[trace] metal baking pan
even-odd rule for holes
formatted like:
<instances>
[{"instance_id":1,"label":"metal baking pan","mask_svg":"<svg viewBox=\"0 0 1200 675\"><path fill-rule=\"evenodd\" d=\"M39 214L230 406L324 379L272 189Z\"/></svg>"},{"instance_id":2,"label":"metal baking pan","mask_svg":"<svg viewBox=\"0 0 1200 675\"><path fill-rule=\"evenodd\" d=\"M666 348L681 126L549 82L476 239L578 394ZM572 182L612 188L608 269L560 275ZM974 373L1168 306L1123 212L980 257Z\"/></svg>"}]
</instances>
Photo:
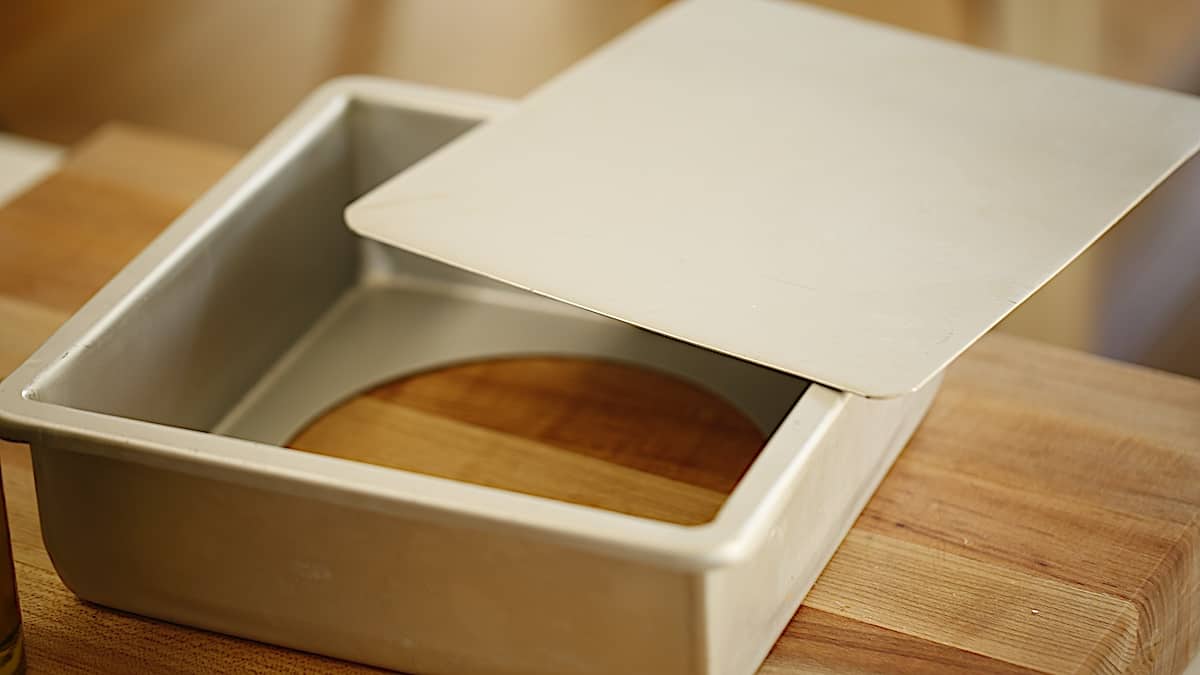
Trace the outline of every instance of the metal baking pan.
<instances>
[{"instance_id":1,"label":"metal baking pan","mask_svg":"<svg viewBox=\"0 0 1200 675\"><path fill-rule=\"evenodd\" d=\"M510 108L504 101L380 80L349 77L320 89L74 316L0 387L0 432L32 446L45 544L64 583L85 600L135 613L362 662L414 672L563 673L750 673L757 667L924 413L938 381L909 396L879 401L858 397L646 331L358 237L343 224L342 211L349 202L475 125ZM280 445L329 407L384 380L443 364L489 356L547 353L600 356L665 370L720 392L772 437L712 522L685 526L287 449Z\"/></svg>"}]
</instances>

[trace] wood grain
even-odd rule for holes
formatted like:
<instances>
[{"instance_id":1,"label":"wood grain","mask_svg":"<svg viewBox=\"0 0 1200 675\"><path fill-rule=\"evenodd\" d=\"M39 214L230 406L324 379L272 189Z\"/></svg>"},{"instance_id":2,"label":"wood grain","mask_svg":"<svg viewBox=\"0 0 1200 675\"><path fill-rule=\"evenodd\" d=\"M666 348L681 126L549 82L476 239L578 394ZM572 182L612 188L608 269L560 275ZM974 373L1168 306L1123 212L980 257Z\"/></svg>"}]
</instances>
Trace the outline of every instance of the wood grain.
<instances>
[{"instance_id":1,"label":"wood grain","mask_svg":"<svg viewBox=\"0 0 1200 675\"><path fill-rule=\"evenodd\" d=\"M287 445L296 449L477 484L686 525L710 522L765 442L764 436L743 413L716 395L674 377L623 364L590 359L541 357L492 360L449 367L400 379L345 402L310 425Z\"/></svg>"},{"instance_id":2,"label":"wood grain","mask_svg":"<svg viewBox=\"0 0 1200 675\"><path fill-rule=\"evenodd\" d=\"M843 672L1179 672L1200 641L1200 382L1004 336L988 336L952 366L935 405L764 664L763 673ZM0 212L0 364L11 367L188 202L200 185L215 179L235 153L119 127L106 130L90 142L84 159L70 160L64 170ZM3 443L0 447L32 672L336 672L366 670L353 665L113 612L80 603L61 585L41 545L28 453L24 446ZM373 405L400 395L409 411L507 434L520 411L481 420L488 406L448 417L445 400L409 380L408 390L367 397ZM576 458L642 472L604 449L571 450ZM52 249L61 243L80 258L75 270L60 269L74 259ZM532 438L539 445L573 442L552 434ZM703 484L699 479L658 475L692 488Z\"/></svg>"}]
</instances>

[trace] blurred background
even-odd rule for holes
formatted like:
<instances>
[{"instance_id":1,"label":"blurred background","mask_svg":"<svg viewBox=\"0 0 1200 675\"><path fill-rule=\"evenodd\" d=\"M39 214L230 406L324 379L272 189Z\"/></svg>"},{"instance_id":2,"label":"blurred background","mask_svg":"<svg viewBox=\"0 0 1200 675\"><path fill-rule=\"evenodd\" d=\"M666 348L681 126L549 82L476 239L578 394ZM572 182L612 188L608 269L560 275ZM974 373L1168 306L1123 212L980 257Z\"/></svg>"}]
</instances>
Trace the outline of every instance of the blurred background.
<instances>
[{"instance_id":1,"label":"blurred background","mask_svg":"<svg viewBox=\"0 0 1200 675\"><path fill-rule=\"evenodd\" d=\"M517 98L664 4L666 0L12 0L3 0L0 24L0 199L52 168L62 152L105 123L119 120L246 149L319 83L342 73L369 73ZM1152 212L1139 208L1064 273L1002 324L1001 330L1190 375L1200 377L1200 161L1196 161L1166 185ZM1182 0L820 0L813 4L941 37L1040 61L1136 82L1200 94L1200 1Z\"/></svg>"}]
</instances>

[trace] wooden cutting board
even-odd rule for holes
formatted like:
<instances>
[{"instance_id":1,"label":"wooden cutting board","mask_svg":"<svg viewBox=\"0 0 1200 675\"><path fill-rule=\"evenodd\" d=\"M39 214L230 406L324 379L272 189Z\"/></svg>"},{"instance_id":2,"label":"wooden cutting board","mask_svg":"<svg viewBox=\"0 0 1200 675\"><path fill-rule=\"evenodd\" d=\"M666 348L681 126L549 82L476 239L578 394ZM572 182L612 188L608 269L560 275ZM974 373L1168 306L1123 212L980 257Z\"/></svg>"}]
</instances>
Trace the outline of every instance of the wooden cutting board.
<instances>
[{"instance_id":1,"label":"wooden cutting board","mask_svg":"<svg viewBox=\"0 0 1200 675\"><path fill-rule=\"evenodd\" d=\"M710 522L764 445L767 438L741 411L715 394L670 375L610 361L585 358L541 356L482 360L410 375L375 388L337 406L301 431L287 446L297 449L685 525Z\"/></svg>"},{"instance_id":2,"label":"wooden cutting board","mask_svg":"<svg viewBox=\"0 0 1200 675\"><path fill-rule=\"evenodd\" d=\"M935 405L762 667L764 673L942 671L1001 672L1174 672L1182 669L1200 642L1200 382L997 335L986 338L951 367ZM0 210L0 373L7 373L237 158L235 150L115 125L100 131L79 147L59 172ZM123 614L80 603L62 586L41 544L28 450L23 446L0 443L31 672L336 672L360 670L359 666Z\"/></svg>"}]
</instances>

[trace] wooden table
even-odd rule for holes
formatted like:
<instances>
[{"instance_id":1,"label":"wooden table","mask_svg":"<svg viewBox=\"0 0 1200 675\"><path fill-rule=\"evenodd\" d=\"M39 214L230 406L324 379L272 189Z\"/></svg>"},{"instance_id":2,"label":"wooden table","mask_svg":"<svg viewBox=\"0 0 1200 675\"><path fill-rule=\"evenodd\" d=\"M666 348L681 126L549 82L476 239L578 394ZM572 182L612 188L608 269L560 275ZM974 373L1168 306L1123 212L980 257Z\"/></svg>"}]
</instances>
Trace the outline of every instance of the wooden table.
<instances>
[{"instance_id":1,"label":"wooden table","mask_svg":"<svg viewBox=\"0 0 1200 675\"><path fill-rule=\"evenodd\" d=\"M1183 668L1200 643L1200 382L993 334L953 364L934 408L879 490L767 660L762 672L928 671L1173 672ZM237 151L129 127L111 126L81 144L58 173L0 210L0 374L9 372L112 274L237 159ZM31 671L262 672L350 671L359 666L109 611L79 602L61 585L41 544L28 450L23 446L0 443Z\"/></svg>"}]
</instances>

